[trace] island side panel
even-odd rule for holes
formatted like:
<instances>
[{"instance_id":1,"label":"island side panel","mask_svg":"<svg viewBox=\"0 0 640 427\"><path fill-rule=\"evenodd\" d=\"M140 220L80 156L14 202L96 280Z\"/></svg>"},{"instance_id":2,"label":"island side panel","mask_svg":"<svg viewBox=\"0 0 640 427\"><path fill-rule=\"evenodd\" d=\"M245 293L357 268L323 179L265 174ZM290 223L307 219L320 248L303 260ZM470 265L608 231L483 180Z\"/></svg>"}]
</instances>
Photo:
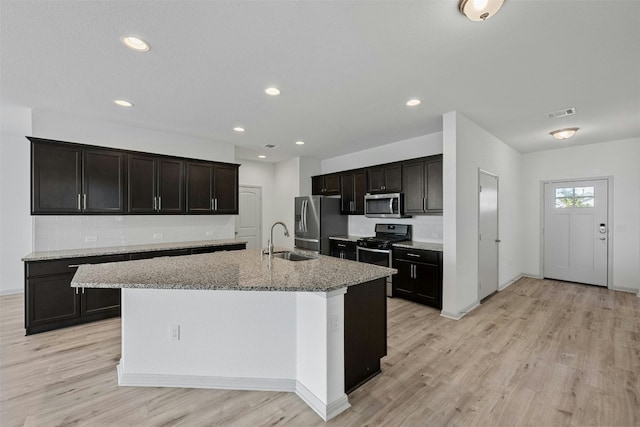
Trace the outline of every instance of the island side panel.
<instances>
[{"instance_id":1,"label":"island side panel","mask_svg":"<svg viewBox=\"0 0 640 427\"><path fill-rule=\"evenodd\" d=\"M286 391L294 391L296 372L296 297L294 292L276 292L132 289L122 289L122 357L119 369L119 385L219 388ZM179 325L179 340L171 340L171 325Z\"/></svg>"}]
</instances>

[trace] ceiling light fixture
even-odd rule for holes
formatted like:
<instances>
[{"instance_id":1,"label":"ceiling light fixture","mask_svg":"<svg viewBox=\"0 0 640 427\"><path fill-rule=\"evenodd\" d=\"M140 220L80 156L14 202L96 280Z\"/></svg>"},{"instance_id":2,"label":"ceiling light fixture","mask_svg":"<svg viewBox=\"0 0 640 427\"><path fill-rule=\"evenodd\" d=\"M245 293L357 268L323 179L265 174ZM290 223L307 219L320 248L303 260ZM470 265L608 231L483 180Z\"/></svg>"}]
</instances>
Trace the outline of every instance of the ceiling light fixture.
<instances>
[{"instance_id":1,"label":"ceiling light fixture","mask_svg":"<svg viewBox=\"0 0 640 427\"><path fill-rule=\"evenodd\" d=\"M150 45L141 39L133 36L123 36L121 39L122 43L130 49L139 52L146 52L150 50Z\"/></svg>"},{"instance_id":2,"label":"ceiling light fixture","mask_svg":"<svg viewBox=\"0 0 640 427\"><path fill-rule=\"evenodd\" d=\"M407 104L405 105L410 106L416 106L421 104L421 100L417 99L411 99L405 103Z\"/></svg>"},{"instance_id":3,"label":"ceiling light fixture","mask_svg":"<svg viewBox=\"0 0 640 427\"><path fill-rule=\"evenodd\" d=\"M263 159L267 158L266 157L265 155L259 155L258 158Z\"/></svg>"},{"instance_id":4,"label":"ceiling light fixture","mask_svg":"<svg viewBox=\"0 0 640 427\"><path fill-rule=\"evenodd\" d=\"M274 87L270 87L266 89L265 88L265 93L271 96L277 96L281 94L281 92L278 88Z\"/></svg>"},{"instance_id":5,"label":"ceiling light fixture","mask_svg":"<svg viewBox=\"0 0 640 427\"><path fill-rule=\"evenodd\" d=\"M233 130L240 133L245 132L245 128L241 127L234 127Z\"/></svg>"},{"instance_id":6,"label":"ceiling light fixture","mask_svg":"<svg viewBox=\"0 0 640 427\"><path fill-rule=\"evenodd\" d=\"M575 127L573 128L569 128L561 129L550 132L551 135L555 138L559 140L562 140L567 139L573 136L579 129L580 128Z\"/></svg>"},{"instance_id":7,"label":"ceiling light fixture","mask_svg":"<svg viewBox=\"0 0 640 427\"><path fill-rule=\"evenodd\" d=\"M295 144L298 145L303 145L306 143L303 141L296 141Z\"/></svg>"},{"instance_id":8,"label":"ceiling light fixture","mask_svg":"<svg viewBox=\"0 0 640 427\"><path fill-rule=\"evenodd\" d=\"M499 11L504 1L505 0L461 0L459 4L459 11L473 21L483 21L489 18Z\"/></svg>"},{"instance_id":9,"label":"ceiling light fixture","mask_svg":"<svg viewBox=\"0 0 640 427\"><path fill-rule=\"evenodd\" d=\"M125 100L119 99L113 101L115 104L121 107L125 107L128 108L133 106L134 105L130 102Z\"/></svg>"}]
</instances>

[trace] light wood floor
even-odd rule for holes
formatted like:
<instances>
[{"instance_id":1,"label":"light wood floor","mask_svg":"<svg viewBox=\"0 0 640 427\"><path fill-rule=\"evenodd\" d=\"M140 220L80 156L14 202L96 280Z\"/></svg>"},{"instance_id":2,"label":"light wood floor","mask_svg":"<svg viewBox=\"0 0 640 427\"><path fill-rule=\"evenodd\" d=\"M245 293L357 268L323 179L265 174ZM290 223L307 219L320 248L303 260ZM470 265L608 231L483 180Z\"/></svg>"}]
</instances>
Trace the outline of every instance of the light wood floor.
<instances>
[{"instance_id":1,"label":"light wood floor","mask_svg":"<svg viewBox=\"0 0 640 427\"><path fill-rule=\"evenodd\" d=\"M524 278L458 321L441 318L438 311L399 299L389 299L389 355L383 359L383 373L350 395L351 408L327 424L338 426L424 426L467 425L478 426L561 425L640 426L640 297L590 286ZM120 321L116 319L25 337L23 326L23 299L20 295L0 297L0 426L53 426L68 425L119 426L282 425L303 426L324 425L320 418L295 395L286 393L157 388L117 387L116 368L120 352Z\"/></svg>"}]
</instances>

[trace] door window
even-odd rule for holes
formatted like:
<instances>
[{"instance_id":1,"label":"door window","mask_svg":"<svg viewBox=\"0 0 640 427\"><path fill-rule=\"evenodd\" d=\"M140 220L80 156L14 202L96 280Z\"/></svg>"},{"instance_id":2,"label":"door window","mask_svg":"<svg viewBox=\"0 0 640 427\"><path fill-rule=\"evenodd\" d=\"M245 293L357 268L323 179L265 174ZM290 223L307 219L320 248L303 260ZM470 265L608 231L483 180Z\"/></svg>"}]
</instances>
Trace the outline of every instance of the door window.
<instances>
[{"instance_id":1,"label":"door window","mask_svg":"<svg viewBox=\"0 0 640 427\"><path fill-rule=\"evenodd\" d=\"M593 185L588 187L564 187L555 189L555 208L591 208L595 207L595 193Z\"/></svg>"}]
</instances>

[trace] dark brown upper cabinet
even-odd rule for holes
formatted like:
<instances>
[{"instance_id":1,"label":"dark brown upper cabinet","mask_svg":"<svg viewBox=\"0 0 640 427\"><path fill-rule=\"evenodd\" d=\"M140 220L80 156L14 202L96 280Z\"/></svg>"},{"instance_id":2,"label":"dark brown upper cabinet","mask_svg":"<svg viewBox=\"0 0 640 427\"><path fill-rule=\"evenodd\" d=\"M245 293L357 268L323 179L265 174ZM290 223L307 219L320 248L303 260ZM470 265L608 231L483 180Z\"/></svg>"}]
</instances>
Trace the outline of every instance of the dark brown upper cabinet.
<instances>
[{"instance_id":1,"label":"dark brown upper cabinet","mask_svg":"<svg viewBox=\"0 0 640 427\"><path fill-rule=\"evenodd\" d=\"M184 160L167 157L138 154L128 154L128 213L160 213L177 214L184 213Z\"/></svg>"},{"instance_id":2,"label":"dark brown upper cabinet","mask_svg":"<svg viewBox=\"0 0 640 427\"><path fill-rule=\"evenodd\" d=\"M42 143L32 142L32 214L124 213L124 154L115 150L86 148L60 143Z\"/></svg>"},{"instance_id":3,"label":"dark brown upper cabinet","mask_svg":"<svg viewBox=\"0 0 640 427\"><path fill-rule=\"evenodd\" d=\"M370 193L383 193L402 192L402 165L398 163L399 164L393 164L367 168L367 179L368 185L366 190Z\"/></svg>"},{"instance_id":4,"label":"dark brown upper cabinet","mask_svg":"<svg viewBox=\"0 0 640 427\"><path fill-rule=\"evenodd\" d=\"M439 155L416 161L404 163L404 195L405 213L410 214L418 214L422 213L431 214L442 214L443 210L443 205L442 156Z\"/></svg>"},{"instance_id":5,"label":"dark brown upper cabinet","mask_svg":"<svg viewBox=\"0 0 640 427\"><path fill-rule=\"evenodd\" d=\"M234 214L238 213L238 165L226 165L209 162L199 161L189 161L186 168L187 176L187 194L186 209L188 213L201 213Z\"/></svg>"},{"instance_id":6,"label":"dark brown upper cabinet","mask_svg":"<svg viewBox=\"0 0 640 427\"><path fill-rule=\"evenodd\" d=\"M367 188L366 170L360 170L343 173L341 177L341 214L364 215L364 198Z\"/></svg>"},{"instance_id":7,"label":"dark brown upper cabinet","mask_svg":"<svg viewBox=\"0 0 640 427\"><path fill-rule=\"evenodd\" d=\"M327 196L334 195L341 195L340 180L340 174L336 173L332 174L322 175L312 177L312 195L323 195Z\"/></svg>"}]
</instances>

